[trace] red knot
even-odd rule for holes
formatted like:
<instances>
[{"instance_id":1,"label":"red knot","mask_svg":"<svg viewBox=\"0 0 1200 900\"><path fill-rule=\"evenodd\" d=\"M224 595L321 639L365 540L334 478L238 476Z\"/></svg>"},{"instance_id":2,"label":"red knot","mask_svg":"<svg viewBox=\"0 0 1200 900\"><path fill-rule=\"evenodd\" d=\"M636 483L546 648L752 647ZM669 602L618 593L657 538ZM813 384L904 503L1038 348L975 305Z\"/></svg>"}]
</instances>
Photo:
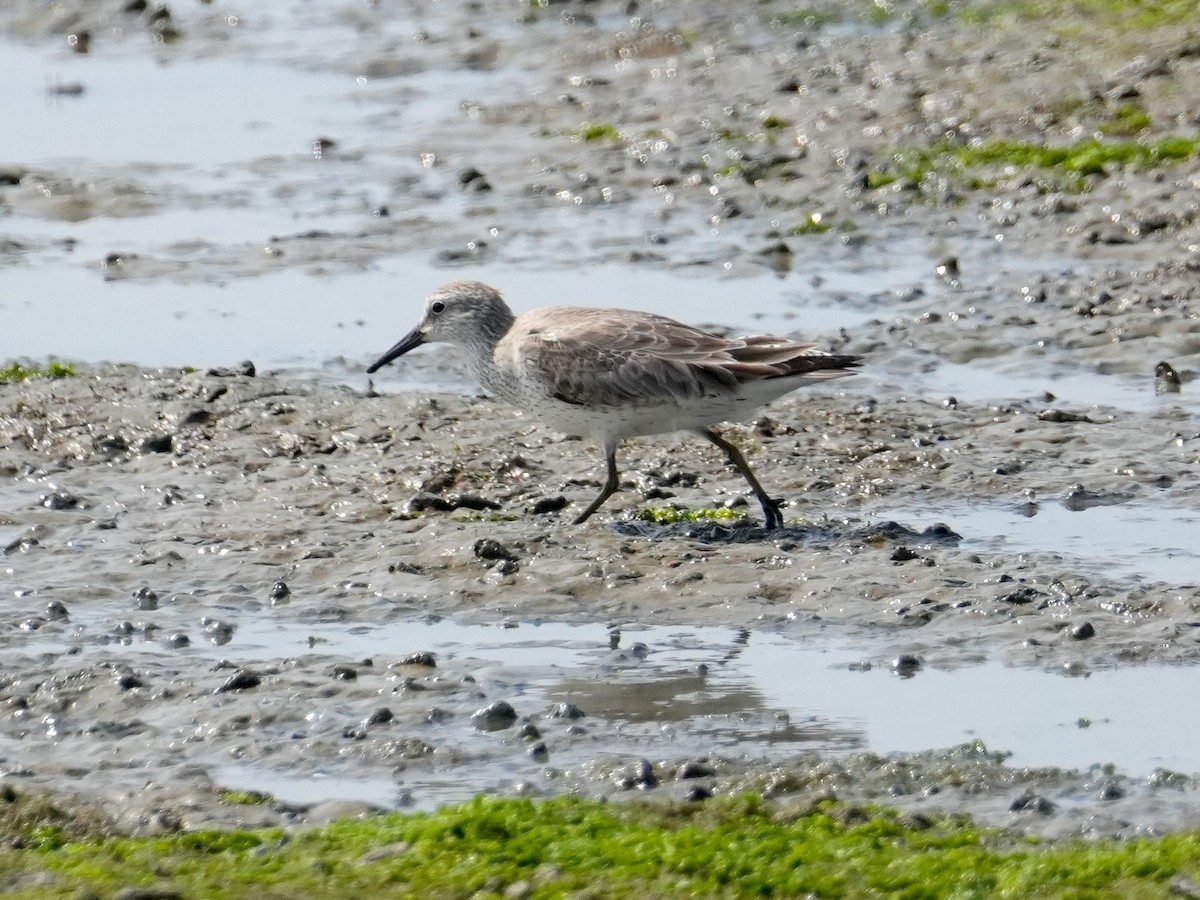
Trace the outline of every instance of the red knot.
<instances>
[{"instance_id":1,"label":"red knot","mask_svg":"<svg viewBox=\"0 0 1200 900\"><path fill-rule=\"evenodd\" d=\"M464 348L470 369L486 391L540 419L556 431L595 439L604 452L608 475L598 495L573 522L580 525L618 489L617 448L625 437L689 430L718 446L745 479L762 506L768 530L784 524L779 502L767 494L739 449L712 429L716 423L748 420L762 405L803 386L851 374L861 357L823 352L814 346L771 335L725 338L656 314L632 310L562 306L546 307L515 316L495 288L476 281L453 281L438 288L427 300L421 322L366 370L371 373L425 342L452 343Z\"/></svg>"}]
</instances>

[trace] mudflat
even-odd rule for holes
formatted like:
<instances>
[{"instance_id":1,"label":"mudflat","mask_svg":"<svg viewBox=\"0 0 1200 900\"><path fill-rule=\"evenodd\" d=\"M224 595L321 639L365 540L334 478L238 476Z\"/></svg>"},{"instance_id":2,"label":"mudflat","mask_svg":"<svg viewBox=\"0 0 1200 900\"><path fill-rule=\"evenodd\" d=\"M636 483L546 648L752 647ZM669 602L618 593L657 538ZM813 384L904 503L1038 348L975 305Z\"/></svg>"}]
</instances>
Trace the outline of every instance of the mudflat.
<instances>
[{"instance_id":1,"label":"mudflat","mask_svg":"<svg viewBox=\"0 0 1200 900\"><path fill-rule=\"evenodd\" d=\"M77 64L66 37L89 32L94 78L133 59L334 74L373 89L369 107L303 146L211 166L90 156L86 131L74 153L2 161L0 279L71 269L95 291L220 291L293 273L347 321L336 356L289 367L285 347L242 367L238 355L196 366L221 346L156 343L130 364L76 351L76 375L0 383L0 535L9 600L0 616L0 763L5 777L99 803L130 831L311 820L379 807L426 806L484 791L526 794L759 789L773 796L848 796L919 808L949 808L1044 834L1117 833L1197 824L1196 760L1144 747L1136 762L1106 767L1137 734L1124 707L1065 700L1056 728L1094 736L1094 757L1081 764L974 739L991 706L1039 704L1004 673L1044 672L1048 682L1150 673L1177 687L1144 698L1162 731L1187 733L1200 644L1200 434L1193 388L1200 343L1196 125L1200 54L1177 20L1133 21L1107 7L1042 19L999 7L981 21L915 7L864 20L855 9L757 4L735 23L724 3L483 5L419 13L382 6L238 12L218 4L172 9L168 20L114 4L13 4L0 16L8 44ZM779 327L867 360L861 376L775 401L758 421L726 427L772 494L784 498L785 529L762 532L741 480L712 449L682 435L630 440L621 447L622 489L583 527L568 524L603 481L600 451L477 395L453 353L414 353L398 381L369 385L362 369L414 323L426 285L386 281L396 295L356 323L355 295L410 267L426 277L571 283L575 301L637 306L695 322L688 291L728 290L728 314L702 317L733 332L760 330L750 299L768 283L820 301L810 320L799 300ZM814 676L798 688L786 641L800 660L829 647L829 685L856 675L913 686L994 665L996 693L964 698L979 714L954 742L917 717L901 742L882 746ZM29 293L3 300L19 342L23 317L60 300ZM256 223L290 203L320 219L277 232ZM872 272L871 289L823 282L831 267ZM223 788L263 788L276 803L232 806ZM88 331L59 313L62 344L87 347ZM143 320L113 315L111 332L136 331ZM230 347L246 335L232 314ZM177 224L197 210L200 231Z\"/></svg>"}]
</instances>

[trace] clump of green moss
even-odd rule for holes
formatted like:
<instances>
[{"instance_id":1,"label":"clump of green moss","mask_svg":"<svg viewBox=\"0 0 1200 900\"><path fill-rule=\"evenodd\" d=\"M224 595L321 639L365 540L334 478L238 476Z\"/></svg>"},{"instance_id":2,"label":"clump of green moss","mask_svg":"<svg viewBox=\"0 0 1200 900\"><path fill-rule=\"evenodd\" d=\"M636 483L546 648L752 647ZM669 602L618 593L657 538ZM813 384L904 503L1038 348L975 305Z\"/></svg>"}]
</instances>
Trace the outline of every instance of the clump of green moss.
<instances>
[{"instance_id":1,"label":"clump of green moss","mask_svg":"<svg viewBox=\"0 0 1200 900\"><path fill-rule=\"evenodd\" d=\"M51 360L46 367L28 366L20 362L11 362L0 368L0 382L18 382L38 378L51 378L56 379L75 376L77 371L74 365L61 363L55 360Z\"/></svg>"}]
</instances>

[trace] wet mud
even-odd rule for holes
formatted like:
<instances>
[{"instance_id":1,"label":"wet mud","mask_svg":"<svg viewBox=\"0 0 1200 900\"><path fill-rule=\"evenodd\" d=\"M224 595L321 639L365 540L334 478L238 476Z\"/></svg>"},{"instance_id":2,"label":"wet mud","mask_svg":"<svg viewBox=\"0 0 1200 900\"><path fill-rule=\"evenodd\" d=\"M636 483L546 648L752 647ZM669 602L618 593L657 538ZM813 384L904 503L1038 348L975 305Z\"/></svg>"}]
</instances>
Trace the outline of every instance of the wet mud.
<instances>
[{"instance_id":1,"label":"wet mud","mask_svg":"<svg viewBox=\"0 0 1200 900\"><path fill-rule=\"evenodd\" d=\"M53 104L78 103L80 138L68 153L25 137L0 165L0 279L34 288L2 299L14 327L4 358L27 356L45 293L81 303L78 316L50 308L53 339L84 348L108 331L156 334L142 356L80 352L78 377L0 385L0 563L8 599L0 613L0 767L3 777L104 803L132 831L315 820L380 807L423 807L483 791L689 797L752 788L802 803L830 795L966 813L1039 833L1131 833L1196 824L1198 759L1173 749L1126 751L1138 698L1114 686L1110 702L1066 694L1039 738L983 739L985 720L965 717L955 739L919 715L921 691L957 674L966 706L1036 710L1038 673L1056 686L1152 675L1154 727L1188 734L1186 698L1200 671L1200 422L1197 418L1197 160L1086 173L1087 192L996 167L981 189L937 172L885 182L896 148L983 136L1067 142L1112 122L1121 102L1137 98L1158 134L1194 129L1200 58L1174 28L1098 42L1004 40L1009 28L929 20L799 22L767 3L734 24L722 4L459 5L418 10L391 3L236 10L222 3L125 12L122 4L12 4L2 15L5 49L50 62ZM584 527L567 524L601 483L599 452L474 393L454 354L423 351L373 387L360 370L415 322L422 291L461 273L497 282L517 305L573 299L638 306L734 330L792 329L869 361L854 382L778 400L758 421L727 428L785 510L786 528L765 533L738 477L710 448L678 434L625 443L620 492ZM253 92L294 77L305 84L303 132L230 95L230 137L216 156L164 127L140 157L85 127L127 78L153 103L222 71ZM912 688L911 727L899 734L837 705L851 675ZM807 328L804 303L762 311L745 298L785 290L820 300ZM249 331L271 348L249 368L229 349ZM276 799L256 806L227 803L221 788L265 790ZM1085 736L1081 757L1054 754L1055 728ZM289 346L251 318L250 308L276 309ZM112 309L136 296L137 318L116 320ZM318 357L290 357L308 332ZM578 272L576 299L551 291ZM728 308L689 303L728 291ZM336 338L315 326L335 306ZM692 521L705 508L746 516Z\"/></svg>"}]
</instances>

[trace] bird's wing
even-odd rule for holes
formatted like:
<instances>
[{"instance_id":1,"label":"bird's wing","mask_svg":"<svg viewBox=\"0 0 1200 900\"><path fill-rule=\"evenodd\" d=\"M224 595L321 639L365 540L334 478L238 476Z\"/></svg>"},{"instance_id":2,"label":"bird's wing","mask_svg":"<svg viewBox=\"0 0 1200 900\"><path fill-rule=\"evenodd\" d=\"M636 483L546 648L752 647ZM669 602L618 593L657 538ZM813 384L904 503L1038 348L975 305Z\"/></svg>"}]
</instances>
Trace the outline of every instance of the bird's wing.
<instances>
[{"instance_id":1,"label":"bird's wing","mask_svg":"<svg viewBox=\"0 0 1200 900\"><path fill-rule=\"evenodd\" d=\"M548 387L550 394L567 403L603 406L660 401L668 397L685 398L733 392L740 381L788 374L786 362L811 347L766 335L748 339L727 339L667 318L637 311L553 306L520 316L496 348L496 362L503 367L525 372Z\"/></svg>"}]
</instances>

